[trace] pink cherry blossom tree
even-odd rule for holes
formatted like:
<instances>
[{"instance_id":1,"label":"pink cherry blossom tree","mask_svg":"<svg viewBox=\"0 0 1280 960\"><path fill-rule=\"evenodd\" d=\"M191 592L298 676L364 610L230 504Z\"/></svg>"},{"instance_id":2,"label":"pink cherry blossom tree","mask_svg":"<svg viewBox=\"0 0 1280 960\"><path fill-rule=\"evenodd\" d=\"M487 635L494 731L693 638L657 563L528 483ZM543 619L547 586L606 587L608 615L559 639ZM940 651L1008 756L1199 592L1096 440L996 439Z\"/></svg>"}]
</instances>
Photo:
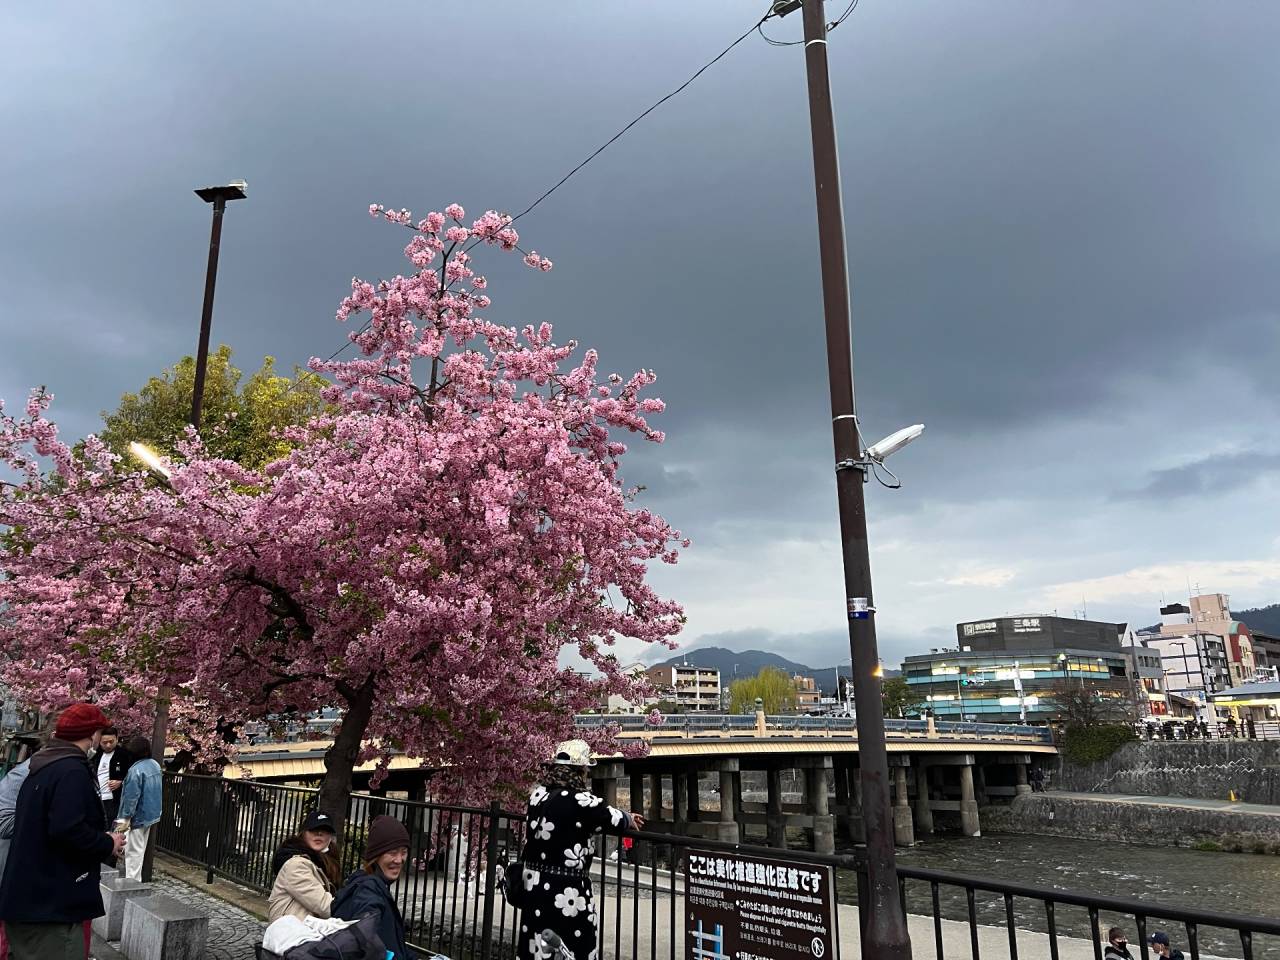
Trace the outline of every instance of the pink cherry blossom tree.
<instances>
[{"instance_id":1,"label":"pink cherry blossom tree","mask_svg":"<svg viewBox=\"0 0 1280 960\"><path fill-rule=\"evenodd\" d=\"M622 674L610 649L621 637L669 644L684 622L679 605L656 594L646 579L652 562L674 563L687 541L662 518L636 504L619 473L627 436L662 442L649 420L664 404L646 394L655 374L599 376L596 352L554 342L550 324L512 328L483 318L491 303L471 258L474 249L519 250L509 218L491 211L468 225L456 204L414 223L409 213L373 206L370 212L413 232L405 252L414 270L376 284L355 280L337 319L364 322L348 335L360 353L355 359L311 362L334 382L325 395L337 410L291 430L292 452L258 471L211 457L191 432L164 481L120 459L92 437L74 452L49 418L50 394L38 389L21 415L0 412L0 460L9 467L0 498L0 636L5 650L0 679L31 701L49 706L72 697L94 697L126 722L148 723L161 683L175 689L174 727L212 753L224 749L223 734L246 721L339 706L344 718L325 762L320 808L340 818L356 764L403 753L441 770L441 781L454 799L479 800L524 784L555 741L573 735L572 716L610 691L634 697L641 682ZM602 674L591 680L559 665L563 651L573 649ZM534 269L549 270L551 262L532 251L523 258ZM613 730L596 733L598 748L613 749Z\"/></svg>"}]
</instances>

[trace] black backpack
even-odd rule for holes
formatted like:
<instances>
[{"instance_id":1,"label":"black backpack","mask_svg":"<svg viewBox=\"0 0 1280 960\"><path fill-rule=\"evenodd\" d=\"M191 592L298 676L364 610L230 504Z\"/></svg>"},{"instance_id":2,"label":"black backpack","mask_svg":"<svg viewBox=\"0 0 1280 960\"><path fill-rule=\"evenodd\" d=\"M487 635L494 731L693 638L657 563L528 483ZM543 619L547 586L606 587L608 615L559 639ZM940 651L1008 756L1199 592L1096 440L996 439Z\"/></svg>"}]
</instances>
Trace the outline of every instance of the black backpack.
<instances>
[{"instance_id":1,"label":"black backpack","mask_svg":"<svg viewBox=\"0 0 1280 960\"><path fill-rule=\"evenodd\" d=\"M297 945L282 955L265 950L261 945L256 946L258 960L386 960L387 949L378 935L376 927L377 915L368 914L350 925L321 939Z\"/></svg>"}]
</instances>

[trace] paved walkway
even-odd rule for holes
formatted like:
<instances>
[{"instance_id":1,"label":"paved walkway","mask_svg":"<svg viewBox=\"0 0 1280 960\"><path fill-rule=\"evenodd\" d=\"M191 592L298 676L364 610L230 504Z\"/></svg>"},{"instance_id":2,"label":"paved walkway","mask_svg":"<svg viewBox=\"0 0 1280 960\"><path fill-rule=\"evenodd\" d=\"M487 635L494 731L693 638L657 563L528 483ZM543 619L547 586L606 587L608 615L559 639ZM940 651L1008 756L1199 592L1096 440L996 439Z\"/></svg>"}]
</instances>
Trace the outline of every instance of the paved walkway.
<instances>
[{"instance_id":1,"label":"paved walkway","mask_svg":"<svg viewBox=\"0 0 1280 960\"><path fill-rule=\"evenodd\" d=\"M1280 806L1235 802L1224 800L1178 797L1078 792L1051 790L1044 795L1051 797L1095 802L1169 807L1189 809L1212 810L1280 817Z\"/></svg>"},{"instance_id":2,"label":"paved walkway","mask_svg":"<svg viewBox=\"0 0 1280 960\"><path fill-rule=\"evenodd\" d=\"M175 877L160 874L153 885L158 893L198 907L210 915L208 940L204 960L255 960L254 944L260 943L265 924L256 917L225 900ZM110 945L102 943L95 935L92 950L94 960L119 960L123 956ZM228 886L224 881L218 880L220 888Z\"/></svg>"}]
</instances>

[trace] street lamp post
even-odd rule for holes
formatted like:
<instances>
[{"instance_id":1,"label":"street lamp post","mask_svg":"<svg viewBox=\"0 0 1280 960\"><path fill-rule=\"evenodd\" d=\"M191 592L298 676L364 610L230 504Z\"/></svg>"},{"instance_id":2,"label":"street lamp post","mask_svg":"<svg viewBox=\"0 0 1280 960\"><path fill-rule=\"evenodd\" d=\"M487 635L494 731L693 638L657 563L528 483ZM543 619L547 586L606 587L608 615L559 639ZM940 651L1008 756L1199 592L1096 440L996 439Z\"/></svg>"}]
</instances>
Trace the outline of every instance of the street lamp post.
<instances>
[{"instance_id":1,"label":"street lamp post","mask_svg":"<svg viewBox=\"0 0 1280 960\"><path fill-rule=\"evenodd\" d=\"M192 401L189 423L198 430L201 423L203 400L220 243L222 221L227 202L246 198L247 183L241 179L222 186L212 186L195 190L196 195L213 206L212 223L194 379ZM152 756L163 766L164 762L172 691L168 682L162 682L158 692L152 739ZM143 870L143 881L151 880L155 843L153 832L145 854Z\"/></svg>"},{"instance_id":2,"label":"street lamp post","mask_svg":"<svg viewBox=\"0 0 1280 960\"><path fill-rule=\"evenodd\" d=\"M221 225L227 202L246 198L247 184L243 181L234 181L228 185L199 188L194 193L213 206L211 232L194 382L190 423L198 430L201 423L204 384L206 373L212 314L220 246Z\"/></svg>"}]
</instances>

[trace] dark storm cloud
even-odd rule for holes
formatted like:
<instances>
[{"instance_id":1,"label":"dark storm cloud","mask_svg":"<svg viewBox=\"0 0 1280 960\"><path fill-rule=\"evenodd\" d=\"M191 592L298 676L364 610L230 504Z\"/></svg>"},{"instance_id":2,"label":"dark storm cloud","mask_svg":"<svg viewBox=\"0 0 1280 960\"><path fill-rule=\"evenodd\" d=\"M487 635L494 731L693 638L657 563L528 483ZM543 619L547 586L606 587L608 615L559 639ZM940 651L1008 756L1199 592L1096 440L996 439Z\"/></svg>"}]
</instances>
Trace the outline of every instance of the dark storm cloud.
<instances>
[{"instance_id":1,"label":"dark storm cloud","mask_svg":"<svg viewBox=\"0 0 1280 960\"><path fill-rule=\"evenodd\" d=\"M1229 433L1224 448L1256 444L1274 422L1280 349L1280 240L1272 216L1280 186L1280 130L1274 122L1280 6L1255 4L1223 12L1188 0L1056 8L1005 0L983 4L864 2L830 40L848 230L860 415L870 440L922 420L926 437L894 458L906 484L898 495L871 488L871 519L941 539L940 503L959 558L922 548L915 566L1001 553L1002 501L1038 503L1044 541L1020 543L1029 556L1063 536L1051 523L1106 503L1108 494L1189 434ZM0 117L12 143L0 156L0 282L4 286L0 395L17 404L31 384L48 383L68 435L93 430L99 411L195 346L209 216L190 188L245 176L251 196L227 211L213 334L250 370L269 352L287 367L344 342L332 314L353 273L372 279L401 271L405 232L367 219L366 205L521 209L642 109L673 88L755 20L765 3L493 5L407 2L306 7L231 2L207 18L159 1L116 9L60 3L13 7L0 34ZM710 556L756 556L767 567L778 539L815 544L834 530L835 506L803 54L749 40L624 137L519 224L524 241L557 262L549 275L486 254L496 321L556 323L559 336L599 348L604 370L657 369L667 445L637 445L624 473ZM1111 539L1151 542L1145 505L1181 479L1151 476L1151 495L1128 501ZM1091 564L1130 562L1081 552L1074 578L1093 575ZM905 644L923 635L908 624L885 629ZM951 609L916 610L948 630ZM793 38L800 18L790 16L772 32ZM690 638L731 625L690 623ZM815 546L815 570L839 562ZM937 580L947 571L912 571L911 580Z\"/></svg>"},{"instance_id":2,"label":"dark storm cloud","mask_svg":"<svg viewBox=\"0 0 1280 960\"><path fill-rule=\"evenodd\" d=\"M1143 485L1135 490L1116 493L1116 498L1122 500L1164 500L1220 494L1250 485L1280 470L1280 453L1243 452L1235 454L1214 456L1175 467L1149 472Z\"/></svg>"}]
</instances>

